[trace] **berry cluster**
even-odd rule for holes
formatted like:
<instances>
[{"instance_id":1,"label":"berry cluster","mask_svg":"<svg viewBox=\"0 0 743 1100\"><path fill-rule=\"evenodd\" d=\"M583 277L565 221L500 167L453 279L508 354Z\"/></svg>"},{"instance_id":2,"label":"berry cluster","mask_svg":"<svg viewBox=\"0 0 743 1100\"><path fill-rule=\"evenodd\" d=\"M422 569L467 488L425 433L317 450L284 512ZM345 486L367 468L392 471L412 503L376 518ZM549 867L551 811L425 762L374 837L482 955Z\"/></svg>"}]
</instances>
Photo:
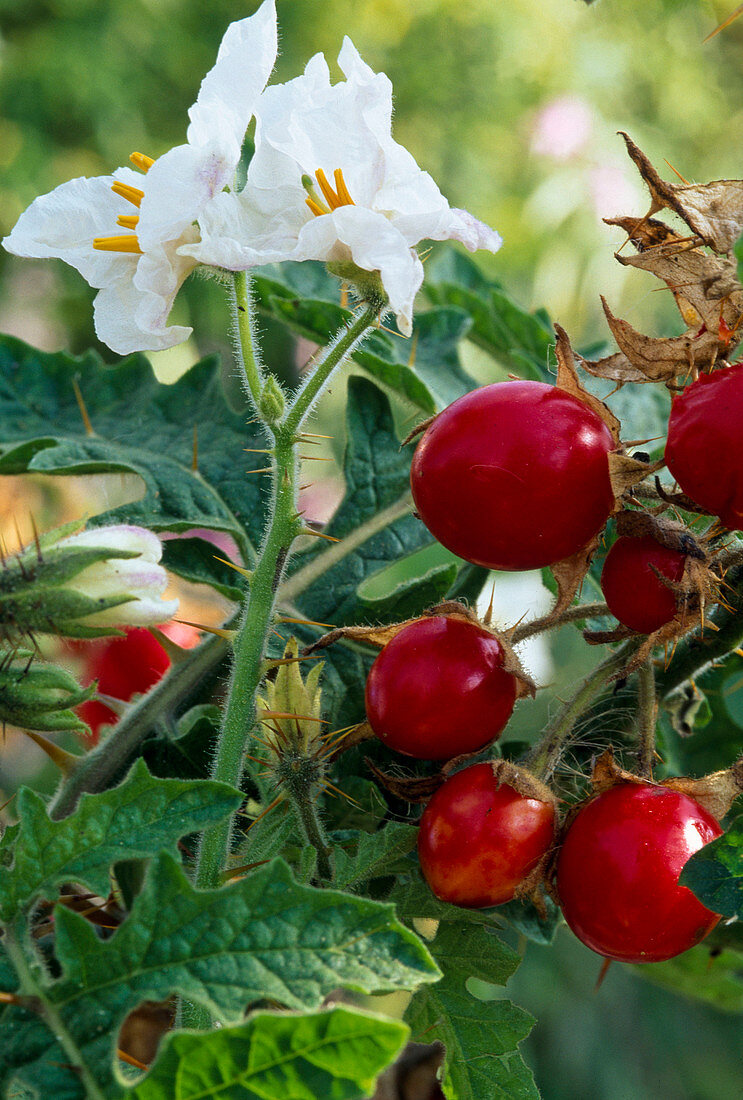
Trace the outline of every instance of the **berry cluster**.
<instances>
[{"instance_id":1,"label":"berry cluster","mask_svg":"<svg viewBox=\"0 0 743 1100\"><path fill-rule=\"evenodd\" d=\"M506 641L466 611L446 606L395 628L371 668L366 685L367 719L372 731L391 749L423 760L444 761L445 778L428 802L421 819L418 846L421 869L434 894L446 902L469 907L497 906L516 897L537 899L543 885L558 899L567 923L584 943L607 958L639 963L667 959L698 943L720 920L677 881L689 856L722 833L717 817L672 781L664 785L617 769L594 782L594 793L558 827L556 794L525 768L499 760L458 767L498 739L527 681ZM411 469L412 490L419 517L442 544L467 561L498 570L523 570L578 561L584 576L608 519L615 514L619 535L606 557L600 582L609 608L621 625L611 638L646 634L652 647L672 623L677 636L698 623L698 610L719 576L713 548L723 528L743 527L743 472L734 459L743 413L743 363L701 375L673 399L665 462L681 489L672 501L689 510L718 517L701 539L677 522L657 517L672 504L659 485L650 508L647 494L634 493L650 471L642 467L629 488L613 479L612 460L622 449L612 423L580 387L519 381L491 384L460 398L429 423L417 446Z\"/></svg>"}]
</instances>

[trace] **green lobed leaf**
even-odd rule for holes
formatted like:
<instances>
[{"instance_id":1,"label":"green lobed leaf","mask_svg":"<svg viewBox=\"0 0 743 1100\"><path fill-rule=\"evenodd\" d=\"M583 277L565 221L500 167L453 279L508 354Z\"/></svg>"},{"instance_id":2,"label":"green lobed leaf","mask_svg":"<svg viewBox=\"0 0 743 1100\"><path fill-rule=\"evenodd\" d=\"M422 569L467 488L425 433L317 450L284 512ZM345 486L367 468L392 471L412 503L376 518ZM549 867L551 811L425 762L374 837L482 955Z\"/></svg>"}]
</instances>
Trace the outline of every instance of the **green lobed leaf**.
<instances>
[{"instance_id":1,"label":"green lobed leaf","mask_svg":"<svg viewBox=\"0 0 743 1100\"><path fill-rule=\"evenodd\" d=\"M683 868L679 881L694 892L707 907L725 917L743 919L743 813L738 813L723 835L706 845L692 856Z\"/></svg>"},{"instance_id":2,"label":"green lobed leaf","mask_svg":"<svg viewBox=\"0 0 743 1100\"><path fill-rule=\"evenodd\" d=\"M82 883L97 894L105 896L109 890L109 869L116 861L151 856L163 848L176 852L176 842L187 833L195 832L224 817L238 806L242 797L239 791L223 783L201 780L157 779L150 775L144 762L139 760L121 785L101 794L84 794L75 813L61 821L50 820L43 799L27 788L22 788L17 797L18 831L15 837L13 866L0 877L0 912L5 920L40 896L52 899L61 885L70 881Z\"/></svg>"},{"instance_id":3,"label":"green lobed leaf","mask_svg":"<svg viewBox=\"0 0 743 1100\"><path fill-rule=\"evenodd\" d=\"M246 1005L268 998L296 1009L316 1009L326 995L341 985L365 993L409 989L438 979L440 973L424 944L395 918L393 906L295 883L286 864L276 860L227 887L211 891L195 890L177 863L165 852L154 861L126 920L109 940L101 940L93 926L77 914L59 906L55 911L57 931L56 954L64 976L46 988L46 995L106 1096L114 1086L113 1058L118 1030L125 1016L143 1000L163 1000L175 992L208 1007L216 1018L229 1026L241 1022ZM15 1078L38 1089L40 1097L51 1095L58 1085L60 1051L50 1031L42 1044L25 1011L10 1005L9 1032L18 1038L0 1050L0 1082Z\"/></svg>"},{"instance_id":4,"label":"green lobed leaf","mask_svg":"<svg viewBox=\"0 0 743 1100\"><path fill-rule=\"evenodd\" d=\"M340 888L345 888L387 873L387 869L405 855L413 850L417 844L418 827L389 821L376 833L358 833L358 841L355 852L351 856L340 847L336 848L334 885Z\"/></svg>"},{"instance_id":5,"label":"green lobed leaf","mask_svg":"<svg viewBox=\"0 0 743 1100\"><path fill-rule=\"evenodd\" d=\"M96 516L93 523L131 522L159 531L183 532L198 527L230 533L248 558L261 536L265 520L265 501L260 476L245 476L259 464L242 449L249 445L264 446L259 428L246 426L244 415L232 411L225 402L216 359L200 361L172 386L158 383L145 356L131 355L114 366L105 366L94 352L76 359L65 353L46 354L10 337L0 338L0 474L16 474L31 471L53 474L119 472L138 474L144 484L144 494L137 500ZM86 434L71 379L78 382L95 434ZM208 561L198 547L192 571L208 571ZM198 472L192 469L194 429L198 438ZM224 566L214 569L217 585L225 584ZM173 567L186 567L182 554Z\"/></svg>"},{"instance_id":6,"label":"green lobed leaf","mask_svg":"<svg viewBox=\"0 0 743 1100\"><path fill-rule=\"evenodd\" d=\"M481 1000L468 991L467 982L472 976L490 984L503 985L519 965L520 957L483 926L446 923L441 926L431 945L431 951L444 972L444 979L435 986L417 992L405 1016L416 1039L425 1033L426 1041L441 1038L447 1049L447 1071L445 1087L451 1100L537 1100L539 1095L531 1073L518 1052L518 1044L529 1034L534 1022L530 1015L504 999Z\"/></svg>"},{"instance_id":7,"label":"green lobed leaf","mask_svg":"<svg viewBox=\"0 0 743 1100\"><path fill-rule=\"evenodd\" d=\"M214 1096L229 1100L359 1100L373 1092L377 1075L392 1062L408 1036L407 1026L340 1005L328 1011L302 1015L254 1014L245 1024L211 1033L172 1033L166 1037L153 1070L129 1095L135 1100L200 1100Z\"/></svg>"}]
</instances>

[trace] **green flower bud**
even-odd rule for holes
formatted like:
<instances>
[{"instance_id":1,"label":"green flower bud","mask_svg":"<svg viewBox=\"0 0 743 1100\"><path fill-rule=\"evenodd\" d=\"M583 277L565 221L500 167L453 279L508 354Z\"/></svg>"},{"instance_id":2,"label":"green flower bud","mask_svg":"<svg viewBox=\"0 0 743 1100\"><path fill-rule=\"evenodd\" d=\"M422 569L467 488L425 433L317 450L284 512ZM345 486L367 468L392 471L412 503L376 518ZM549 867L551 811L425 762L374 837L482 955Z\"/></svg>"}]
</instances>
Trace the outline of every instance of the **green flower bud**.
<instances>
[{"instance_id":1,"label":"green flower bud","mask_svg":"<svg viewBox=\"0 0 743 1100\"><path fill-rule=\"evenodd\" d=\"M48 732L73 730L80 732L89 730L86 724L71 709L95 695L95 685L83 689L70 673L52 664L34 660L35 655L31 650L0 651L0 722L25 729Z\"/></svg>"},{"instance_id":2,"label":"green flower bud","mask_svg":"<svg viewBox=\"0 0 743 1100\"><path fill-rule=\"evenodd\" d=\"M285 398L283 390L275 377L269 374L264 385L258 401L258 407L260 414L264 421L270 424L277 424L282 419L285 409Z\"/></svg>"}]
</instances>

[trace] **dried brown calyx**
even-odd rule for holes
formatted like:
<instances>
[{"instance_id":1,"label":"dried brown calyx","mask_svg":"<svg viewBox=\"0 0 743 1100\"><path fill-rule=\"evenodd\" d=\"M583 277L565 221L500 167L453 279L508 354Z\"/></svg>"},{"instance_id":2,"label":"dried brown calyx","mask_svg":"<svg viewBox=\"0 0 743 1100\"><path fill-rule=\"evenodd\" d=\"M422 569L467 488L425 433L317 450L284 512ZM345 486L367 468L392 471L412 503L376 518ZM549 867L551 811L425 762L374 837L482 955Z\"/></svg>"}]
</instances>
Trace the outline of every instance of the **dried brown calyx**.
<instances>
[{"instance_id":1,"label":"dried brown calyx","mask_svg":"<svg viewBox=\"0 0 743 1100\"><path fill-rule=\"evenodd\" d=\"M721 180L699 185L669 183L661 178L643 152L623 133L627 149L650 192L651 205L644 218L621 216L604 220L623 229L637 251L635 255L614 254L621 264L648 271L663 281L671 291L687 330L680 336L664 338L647 337L613 314L607 303L602 299L607 320L620 351L602 359L582 363L590 373L617 382L664 382L671 390L724 362L740 340L738 333L743 322L743 292L731 252L743 228L743 180ZM685 223L690 232L682 235L651 215L665 209L675 212Z\"/></svg>"},{"instance_id":2,"label":"dried brown calyx","mask_svg":"<svg viewBox=\"0 0 743 1100\"><path fill-rule=\"evenodd\" d=\"M721 602L722 573L709 540L709 532L704 536L697 536L681 523L643 511L624 510L616 516L617 535L633 538L651 538L663 546L685 556L684 572L678 581L673 581L651 566L659 581L673 592L676 604L676 615L657 630L647 635L626 666L612 678L620 680L638 669L658 646L674 647L678 639L696 627L704 626L706 612L710 605ZM583 631L584 637L589 644L612 643L632 637L643 636L626 626L621 625L610 631Z\"/></svg>"},{"instance_id":3,"label":"dried brown calyx","mask_svg":"<svg viewBox=\"0 0 743 1100\"><path fill-rule=\"evenodd\" d=\"M614 759L613 750L607 749L597 760L594 766L591 779L592 793L598 794L620 783L631 783L664 787L684 794L692 798L717 819L721 820L730 810L734 802L743 791L743 757L727 769L698 778L688 777L673 777L658 783L646 778L642 778L620 767Z\"/></svg>"}]
</instances>

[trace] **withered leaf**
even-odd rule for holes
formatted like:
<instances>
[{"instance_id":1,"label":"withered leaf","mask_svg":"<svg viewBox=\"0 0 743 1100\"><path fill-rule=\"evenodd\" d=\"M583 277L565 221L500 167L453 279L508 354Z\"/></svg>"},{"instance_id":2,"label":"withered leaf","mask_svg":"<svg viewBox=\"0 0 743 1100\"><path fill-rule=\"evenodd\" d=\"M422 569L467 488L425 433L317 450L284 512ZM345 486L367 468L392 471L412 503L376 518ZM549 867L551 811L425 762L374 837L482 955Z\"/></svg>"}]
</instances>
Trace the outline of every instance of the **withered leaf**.
<instances>
[{"instance_id":1,"label":"withered leaf","mask_svg":"<svg viewBox=\"0 0 743 1100\"><path fill-rule=\"evenodd\" d=\"M640 333L627 322L614 316L603 296L602 303L609 326L620 349L637 369L641 371L647 381L671 382L679 375L688 376L696 369L700 370L711 367L717 360L719 352L719 339L716 331L704 331L696 335L690 331L678 337L664 338L651 338Z\"/></svg>"},{"instance_id":2,"label":"withered leaf","mask_svg":"<svg viewBox=\"0 0 743 1100\"><path fill-rule=\"evenodd\" d=\"M621 426L620 421L599 398L589 393L582 385L578 377L575 356L566 332L558 323L554 325L557 338L555 348L557 363L557 373L556 384L558 388L572 395L590 408L605 424L618 445Z\"/></svg>"}]
</instances>

